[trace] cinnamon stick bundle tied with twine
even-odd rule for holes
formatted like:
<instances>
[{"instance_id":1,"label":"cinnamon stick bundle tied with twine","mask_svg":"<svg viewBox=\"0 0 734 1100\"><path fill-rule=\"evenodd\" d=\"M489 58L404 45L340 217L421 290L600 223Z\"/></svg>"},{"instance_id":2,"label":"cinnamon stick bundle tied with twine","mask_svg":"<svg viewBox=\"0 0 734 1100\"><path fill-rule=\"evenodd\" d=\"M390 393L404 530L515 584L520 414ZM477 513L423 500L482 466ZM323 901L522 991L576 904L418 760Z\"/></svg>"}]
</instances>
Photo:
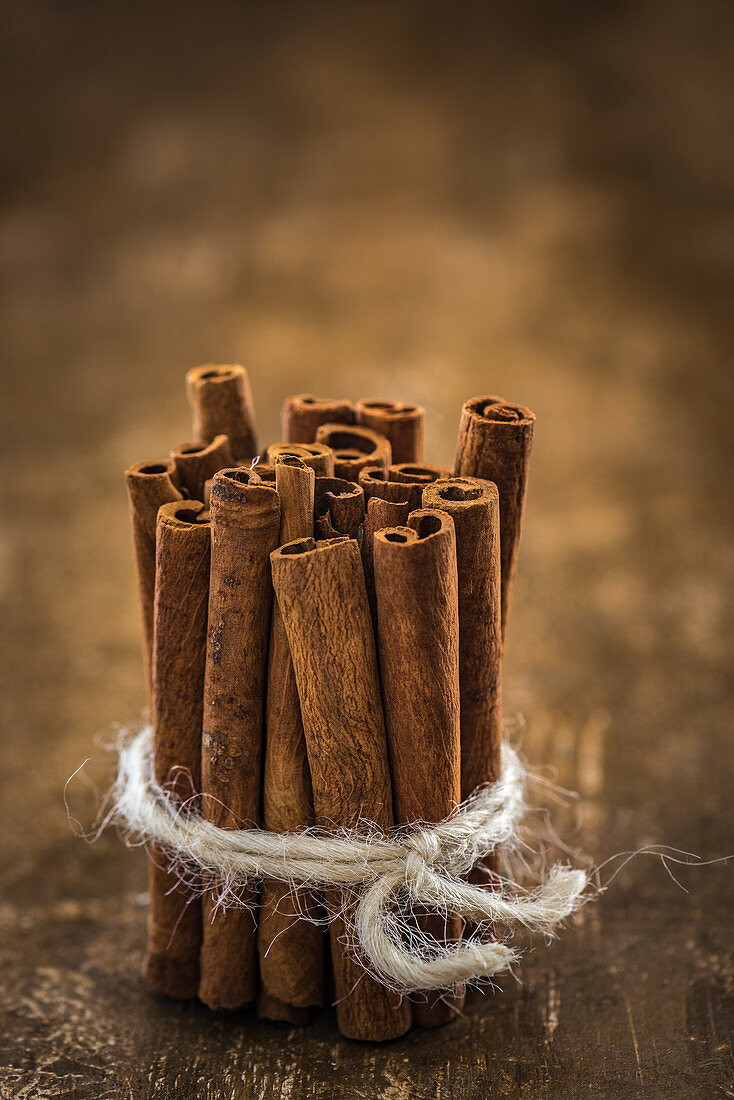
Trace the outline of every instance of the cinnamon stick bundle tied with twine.
<instances>
[{"instance_id":1,"label":"cinnamon stick bundle tied with twine","mask_svg":"<svg viewBox=\"0 0 734 1100\"><path fill-rule=\"evenodd\" d=\"M298 394L283 405L283 439L258 454L249 379L241 366L203 366L186 375L196 443L174 446L168 462L138 464L127 471L153 724L122 750L116 795L118 821L150 843L150 916L144 974L152 987L173 997L198 997L213 1009L234 1009L256 1004L261 1017L302 1025L328 998L329 961L339 1029L346 1037L379 1041L404 1035L412 1023L437 1028L455 1017L464 1001L463 982L493 975L516 961L517 953L497 935L525 927L548 930L578 907L587 881L582 873L558 867L527 893L492 875L498 845L514 843L523 807L523 765L501 738L503 641L515 572L534 420L529 410L492 397L468 401L462 412L455 472L424 459L424 411L418 406L386 401L331 401Z\"/></svg>"}]
</instances>

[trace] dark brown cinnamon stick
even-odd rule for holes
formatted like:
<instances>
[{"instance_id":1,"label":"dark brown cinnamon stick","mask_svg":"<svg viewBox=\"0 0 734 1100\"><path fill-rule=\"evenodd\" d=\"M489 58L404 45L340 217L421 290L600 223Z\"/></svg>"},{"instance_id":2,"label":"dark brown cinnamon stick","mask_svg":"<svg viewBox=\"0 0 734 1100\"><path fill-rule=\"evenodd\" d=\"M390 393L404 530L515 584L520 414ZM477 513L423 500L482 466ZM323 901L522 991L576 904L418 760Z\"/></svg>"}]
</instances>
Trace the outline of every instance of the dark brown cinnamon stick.
<instances>
[{"instance_id":1,"label":"dark brown cinnamon stick","mask_svg":"<svg viewBox=\"0 0 734 1100\"><path fill-rule=\"evenodd\" d=\"M367 503L366 517L361 529L360 545L365 581L373 622L377 622L377 609L374 578L374 535L385 528L400 526L406 522L410 509L407 502L394 502L374 496Z\"/></svg>"},{"instance_id":2,"label":"dark brown cinnamon stick","mask_svg":"<svg viewBox=\"0 0 734 1100\"><path fill-rule=\"evenodd\" d=\"M271 555L275 589L289 642L298 688L313 788L316 823L325 827L351 828L366 819L387 830L392 823L392 798L373 633L358 547L354 540L339 539L317 545L312 538L289 543ZM346 1037L368 1040L386 1040L402 1034L410 1027L410 1002L397 998L367 974L356 960L349 906L345 918L337 917L329 925L339 1028ZM326 896L331 908L338 911L345 899L332 891Z\"/></svg>"},{"instance_id":3,"label":"dark brown cinnamon stick","mask_svg":"<svg viewBox=\"0 0 734 1100\"><path fill-rule=\"evenodd\" d=\"M334 477L334 455L332 449L323 444L313 442L297 444L283 442L270 445L266 451L266 463L275 464L278 458L284 455L291 455L302 459L306 465L313 469L317 477Z\"/></svg>"},{"instance_id":4,"label":"dark brown cinnamon stick","mask_svg":"<svg viewBox=\"0 0 734 1100\"><path fill-rule=\"evenodd\" d=\"M455 471L456 475L486 479L496 484L499 492L500 514L502 609L502 629L504 638L515 578L526 492L528 471L536 416L527 408L509 403L495 395L473 398L463 406L459 431Z\"/></svg>"},{"instance_id":5,"label":"dark brown cinnamon stick","mask_svg":"<svg viewBox=\"0 0 734 1100\"><path fill-rule=\"evenodd\" d=\"M289 397L285 401L282 412L282 427L284 441L296 443L309 443L315 440L318 427L323 424L332 423L353 424L355 419L354 407L350 401L321 398L317 398L310 394L302 394Z\"/></svg>"},{"instance_id":6,"label":"dark brown cinnamon stick","mask_svg":"<svg viewBox=\"0 0 734 1100\"><path fill-rule=\"evenodd\" d=\"M201 730L209 574L210 528L200 501L165 503L158 511L153 664L153 705L152 710L154 770L156 779L177 801L187 801L200 791ZM177 883L172 874L170 858L158 845L152 845L149 878L150 902L147 952L143 970L145 979L152 988L171 997L188 998L196 995L199 972L199 948L201 937L201 910L197 892Z\"/></svg>"},{"instance_id":7,"label":"dark brown cinnamon stick","mask_svg":"<svg viewBox=\"0 0 734 1100\"><path fill-rule=\"evenodd\" d=\"M202 501L205 483L212 478L218 470L232 465L233 459L229 439L226 435L218 435L209 443L186 443L172 449L171 458L174 465L177 483L191 499Z\"/></svg>"},{"instance_id":8,"label":"dark brown cinnamon stick","mask_svg":"<svg viewBox=\"0 0 734 1100\"><path fill-rule=\"evenodd\" d=\"M341 535L356 538L365 516L365 505L364 492L360 486L344 479L337 478L317 477L315 484L315 494L314 509L316 534L323 539Z\"/></svg>"},{"instance_id":9,"label":"dark brown cinnamon stick","mask_svg":"<svg viewBox=\"0 0 734 1100\"><path fill-rule=\"evenodd\" d=\"M455 524L459 594L459 654L461 733L461 796L465 799L481 784L494 782L499 777L502 722L501 687L502 652L500 575L499 506L497 489L493 483L473 478L441 479L424 489L423 507L442 510L450 515Z\"/></svg>"},{"instance_id":10,"label":"dark brown cinnamon stick","mask_svg":"<svg viewBox=\"0 0 734 1100\"><path fill-rule=\"evenodd\" d=\"M251 459L258 454L254 409L248 374L241 365L218 365L208 364L189 370L186 376L187 395L193 411L193 438L211 442L217 435L224 434L229 437L232 454L237 462Z\"/></svg>"},{"instance_id":11,"label":"dark brown cinnamon stick","mask_svg":"<svg viewBox=\"0 0 734 1100\"><path fill-rule=\"evenodd\" d=\"M304 1024L310 1016L306 1007L324 1004L325 960L325 937L321 928L301 918L320 913L321 899L316 893L300 890L296 899L285 884L265 882L258 933L258 944L262 989L258 999L258 1013L266 1018ZM265 828L274 832L296 831L314 824L313 796L297 687L286 633L276 600L272 610L268 671L263 812ZM280 543L311 535L313 528L314 472L297 457L281 454L276 461L276 483L280 504Z\"/></svg>"},{"instance_id":12,"label":"dark brown cinnamon stick","mask_svg":"<svg viewBox=\"0 0 734 1100\"><path fill-rule=\"evenodd\" d=\"M422 407L394 402L361 399L355 405L357 423L381 433L390 441L394 463L419 463L423 461L424 453L425 423L425 411Z\"/></svg>"},{"instance_id":13,"label":"dark brown cinnamon stick","mask_svg":"<svg viewBox=\"0 0 734 1100\"><path fill-rule=\"evenodd\" d=\"M268 556L278 543L279 505L275 488L261 484L255 472L237 468L218 472L213 479L211 497L212 556L203 717L202 774L202 812L207 819L224 828L241 828L260 824L263 744L263 712L272 593ZM209 889L202 900L204 917L199 998L211 1008L238 1008L255 1000L256 990L256 923L252 911L238 907L215 913L214 893ZM256 885L245 886L241 898L254 908L258 895Z\"/></svg>"},{"instance_id":14,"label":"dark brown cinnamon stick","mask_svg":"<svg viewBox=\"0 0 734 1100\"><path fill-rule=\"evenodd\" d=\"M432 510L419 510L411 514L407 526L378 531L374 540L374 567L379 629L379 661L391 771L395 817L397 824L436 823L452 814L460 800L459 624L458 587L454 525L448 514ZM448 990L414 998L413 1014L415 1022L424 1027L441 1026L454 1018L463 1003L463 990ZM461 921L425 914L418 917L418 926L433 942L456 942L461 937Z\"/></svg>"},{"instance_id":15,"label":"dark brown cinnamon stick","mask_svg":"<svg viewBox=\"0 0 734 1100\"><path fill-rule=\"evenodd\" d=\"M388 470L388 476L391 481L425 486L441 478L451 477L452 471L440 465L407 463L392 463Z\"/></svg>"},{"instance_id":16,"label":"dark brown cinnamon stick","mask_svg":"<svg viewBox=\"0 0 734 1100\"><path fill-rule=\"evenodd\" d=\"M342 425L330 423L321 425L316 431L316 441L328 445L335 453L335 477L357 482L359 471L368 465L381 465L386 471L391 461L391 448L388 440L381 434L360 426L346 427Z\"/></svg>"},{"instance_id":17,"label":"dark brown cinnamon stick","mask_svg":"<svg viewBox=\"0 0 734 1100\"><path fill-rule=\"evenodd\" d=\"M143 647L147 685L150 693L152 676L152 655L154 624L154 604L156 561L156 527L157 515L160 505L182 499L182 494L174 483L174 467L171 461L159 462L141 462L130 467L125 473L136 561L143 632Z\"/></svg>"}]
</instances>

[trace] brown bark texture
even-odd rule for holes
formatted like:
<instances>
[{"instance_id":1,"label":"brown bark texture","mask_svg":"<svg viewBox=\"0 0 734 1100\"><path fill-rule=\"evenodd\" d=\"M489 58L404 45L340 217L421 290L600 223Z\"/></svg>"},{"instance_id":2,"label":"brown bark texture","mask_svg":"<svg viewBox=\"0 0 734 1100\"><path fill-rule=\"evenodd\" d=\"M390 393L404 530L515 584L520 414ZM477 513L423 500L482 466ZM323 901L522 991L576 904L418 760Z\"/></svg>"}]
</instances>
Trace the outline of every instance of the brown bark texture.
<instances>
[{"instance_id":1,"label":"brown bark texture","mask_svg":"<svg viewBox=\"0 0 734 1100\"><path fill-rule=\"evenodd\" d=\"M202 504L197 501L165 503L158 511L156 567L152 713L154 770L156 779L179 802L187 801L200 792L202 709L209 579L210 530ZM157 845L152 845L149 869L150 901L147 950L143 970L146 982L158 992L177 998L193 998L197 991L201 934L201 909L195 882L188 887L178 883L171 871L170 857Z\"/></svg>"},{"instance_id":2,"label":"brown bark texture","mask_svg":"<svg viewBox=\"0 0 734 1100\"><path fill-rule=\"evenodd\" d=\"M268 464L275 464L278 457L285 455L291 455L302 459L306 465L313 469L317 477L334 477L334 454L330 447L319 443L294 443L280 442L271 445L266 449L265 459Z\"/></svg>"},{"instance_id":3,"label":"brown bark texture","mask_svg":"<svg viewBox=\"0 0 734 1100\"><path fill-rule=\"evenodd\" d=\"M381 530L374 536L374 567L379 633L378 651L393 793L395 819L397 824L436 823L451 815L460 801L460 742L458 582L454 525L448 514L433 510L417 510L410 515L407 526ZM413 1017L418 1026L438 1027L454 1019L464 1002L463 989L451 989L414 997ZM455 942L461 938L462 924L459 918L424 913L417 916L417 926L429 944Z\"/></svg>"},{"instance_id":4,"label":"brown bark texture","mask_svg":"<svg viewBox=\"0 0 734 1100\"><path fill-rule=\"evenodd\" d=\"M150 694L152 679L152 654L154 627L154 603L156 568L156 529L157 515L160 505L180 500L183 496L174 483L174 467L171 461L159 462L141 462L130 467L125 473L125 478L129 504L137 572L143 634L143 646L146 680Z\"/></svg>"},{"instance_id":5,"label":"brown bark texture","mask_svg":"<svg viewBox=\"0 0 734 1100\"><path fill-rule=\"evenodd\" d=\"M272 554L273 581L289 642L297 682L313 788L316 824L329 828L353 828L363 819L387 830L393 823L392 798L374 638L357 542L345 538L316 544L312 538L289 543ZM407 1032L411 1019L409 1002L391 993L367 974L356 959L351 916L353 902L338 891L327 892L327 905L334 911L344 910L330 924L331 957L334 969L337 1019L342 1034L354 1039L387 1040Z\"/></svg>"},{"instance_id":6,"label":"brown bark texture","mask_svg":"<svg viewBox=\"0 0 734 1100\"><path fill-rule=\"evenodd\" d=\"M356 482L361 469L368 465L380 465L387 471L392 459L392 454L389 441L380 433L357 425L350 427L339 424L329 423L320 426L317 430L316 441L326 444L335 452L335 477Z\"/></svg>"},{"instance_id":7,"label":"brown bark texture","mask_svg":"<svg viewBox=\"0 0 734 1100\"><path fill-rule=\"evenodd\" d=\"M196 440L211 441L218 435L224 434L229 437L232 454L236 461L250 460L258 454L257 438L254 409L248 373L242 365L219 365L207 364L188 370L186 377L187 394L193 413L193 435Z\"/></svg>"},{"instance_id":8,"label":"brown bark texture","mask_svg":"<svg viewBox=\"0 0 734 1100\"><path fill-rule=\"evenodd\" d=\"M361 531L360 546L365 581L373 622L377 623L377 611L374 576L374 537L375 533L388 527L400 526L406 522L409 512L409 505L404 502L394 502L375 496L368 501L366 515Z\"/></svg>"},{"instance_id":9,"label":"brown bark texture","mask_svg":"<svg viewBox=\"0 0 734 1100\"><path fill-rule=\"evenodd\" d=\"M284 403L282 411L282 423L283 439L288 442L299 443L310 443L316 439L317 428L327 423L338 423L350 425L355 422L354 406L351 401L338 399L318 398L310 394L301 394L288 397Z\"/></svg>"},{"instance_id":10,"label":"brown bark texture","mask_svg":"<svg viewBox=\"0 0 734 1100\"><path fill-rule=\"evenodd\" d=\"M184 443L172 449L171 454L177 483L190 499L204 501L205 483L213 477L219 470L232 465L233 459L229 438L225 435L218 435L210 443Z\"/></svg>"},{"instance_id":11,"label":"brown bark texture","mask_svg":"<svg viewBox=\"0 0 734 1100\"><path fill-rule=\"evenodd\" d=\"M502 630L505 637L516 571L526 493L528 472L536 417L528 408L510 403L495 395L470 399L463 406L459 430L455 475L485 479L495 483L499 493L500 517L502 608Z\"/></svg>"},{"instance_id":12,"label":"brown bark texture","mask_svg":"<svg viewBox=\"0 0 734 1100\"><path fill-rule=\"evenodd\" d=\"M363 489L353 482L338 478L317 477L315 485L315 498L314 509L316 535L321 538L328 538L340 535L356 538L365 516L365 501Z\"/></svg>"},{"instance_id":13,"label":"brown bark texture","mask_svg":"<svg viewBox=\"0 0 734 1100\"><path fill-rule=\"evenodd\" d=\"M459 666L461 733L461 798L466 798L481 784L494 782L499 776L502 727L501 679L502 665L499 516L498 492L494 483L472 478L452 478L438 481L425 488L423 495L424 507L447 512L454 521L458 570L459 616Z\"/></svg>"},{"instance_id":14,"label":"brown bark texture","mask_svg":"<svg viewBox=\"0 0 734 1100\"><path fill-rule=\"evenodd\" d=\"M277 491L260 483L257 474L239 467L218 472L213 479L211 498L212 551L203 717L202 762L202 811L205 817L223 828L241 828L260 824L263 745L263 715L272 594L268 554L277 546L280 518ZM256 992L256 923L254 914L259 894L255 884L243 886L240 900L252 907L215 911L214 889L207 889L203 898L203 931L199 996L208 1007L234 1009L254 1001Z\"/></svg>"},{"instance_id":15,"label":"brown bark texture","mask_svg":"<svg viewBox=\"0 0 734 1100\"><path fill-rule=\"evenodd\" d=\"M322 929L302 917L321 916L322 898L315 892L300 890L295 898L286 884L265 882L258 932L258 944L262 990L258 998L258 1014L267 1018L299 1024L309 1019L306 1007L325 1003L325 937ZM288 641L278 603L273 601L268 668L263 813L265 828L280 833L299 830L314 824L313 796L298 693ZM276 461L276 485L280 501L280 544L313 534L314 471L298 458L282 454Z\"/></svg>"},{"instance_id":16,"label":"brown bark texture","mask_svg":"<svg viewBox=\"0 0 734 1100\"><path fill-rule=\"evenodd\" d=\"M397 402L361 399L355 405L357 423L381 433L390 441L394 463L419 463L423 461L425 441L425 411L422 407Z\"/></svg>"}]
</instances>

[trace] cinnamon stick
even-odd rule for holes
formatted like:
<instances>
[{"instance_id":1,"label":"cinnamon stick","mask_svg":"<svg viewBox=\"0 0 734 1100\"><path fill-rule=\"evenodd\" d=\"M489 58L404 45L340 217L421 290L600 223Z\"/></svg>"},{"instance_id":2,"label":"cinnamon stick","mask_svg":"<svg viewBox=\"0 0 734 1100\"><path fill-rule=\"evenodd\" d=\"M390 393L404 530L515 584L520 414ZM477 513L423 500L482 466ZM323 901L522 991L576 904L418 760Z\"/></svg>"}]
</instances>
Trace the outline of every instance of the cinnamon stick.
<instances>
[{"instance_id":1,"label":"cinnamon stick","mask_svg":"<svg viewBox=\"0 0 734 1100\"><path fill-rule=\"evenodd\" d=\"M225 829L260 825L264 697L272 592L269 571L269 553L277 546L280 516L277 490L260 483L257 473L240 467L217 472L213 480L211 494L212 549L203 716L202 773L202 815ZM256 992L256 923L252 912L242 907L215 912L215 895L210 888L203 896L203 931L199 998L210 1007L234 1009L254 1001ZM259 897L256 885L246 885L241 898L254 908Z\"/></svg>"},{"instance_id":2,"label":"cinnamon stick","mask_svg":"<svg viewBox=\"0 0 734 1100\"><path fill-rule=\"evenodd\" d=\"M219 434L228 435L233 456L236 461L250 460L258 454L254 409L247 371L240 365L219 365L207 364L189 370L186 376L187 395L193 411L193 438L210 442Z\"/></svg>"},{"instance_id":3,"label":"cinnamon stick","mask_svg":"<svg viewBox=\"0 0 734 1100\"><path fill-rule=\"evenodd\" d=\"M395 503L407 503L410 511L421 506L423 487L423 483L411 484L407 482L391 480L389 475L382 466L367 465L359 472L358 483L363 488L367 502L374 497Z\"/></svg>"},{"instance_id":4,"label":"cinnamon stick","mask_svg":"<svg viewBox=\"0 0 734 1100\"><path fill-rule=\"evenodd\" d=\"M273 580L290 647L297 682L313 788L316 824L331 828L352 828L365 819L386 830L392 823L392 798L374 639L357 542L344 538L316 544L312 538L293 541L271 554ZM354 1039L385 1040L405 1033L410 1025L410 1003L392 994L365 972L356 960L350 902L338 892L327 892L327 903L336 913L345 905L344 916L335 916L330 925L331 951L335 981L337 1019L342 1034Z\"/></svg>"},{"instance_id":5,"label":"cinnamon stick","mask_svg":"<svg viewBox=\"0 0 734 1100\"><path fill-rule=\"evenodd\" d=\"M284 440L293 443L309 443L315 440L318 427L323 424L332 423L353 424L355 419L354 407L350 401L314 397L310 394L299 394L287 398L282 408L282 428Z\"/></svg>"},{"instance_id":6,"label":"cinnamon stick","mask_svg":"<svg viewBox=\"0 0 734 1100\"><path fill-rule=\"evenodd\" d=\"M437 823L452 814L460 800L459 619L456 547L453 521L444 512L420 509L410 515L407 527L395 527L377 532L374 539L374 567L379 633L378 652L393 791L395 817L397 824ZM453 1020L463 1003L463 989L454 989L414 998L413 1017L418 1026L435 1027ZM456 918L443 919L435 914L418 915L418 925L431 942L457 942L461 935L461 921Z\"/></svg>"},{"instance_id":7,"label":"cinnamon stick","mask_svg":"<svg viewBox=\"0 0 734 1100\"><path fill-rule=\"evenodd\" d=\"M314 509L316 534L320 537L328 538L340 535L356 538L365 516L365 500L362 488L350 481L338 478L316 477Z\"/></svg>"},{"instance_id":8,"label":"cinnamon stick","mask_svg":"<svg viewBox=\"0 0 734 1100\"><path fill-rule=\"evenodd\" d=\"M408 462L406 463L393 463L389 466L388 473L389 479L395 482L419 485L427 485L441 478L450 477L452 473L450 469L439 465L429 464L419 464Z\"/></svg>"},{"instance_id":9,"label":"cinnamon stick","mask_svg":"<svg viewBox=\"0 0 734 1100\"><path fill-rule=\"evenodd\" d=\"M324 1004L325 940L322 929L304 919L320 910L321 900L318 894L301 890L295 899L286 884L265 882L258 933L258 944L262 989L258 998L258 1011L262 1017L299 1024L308 1021L308 1007ZM274 832L296 831L314 824L313 796L297 687L286 634L278 603L273 601L268 668L263 812L265 828ZM314 472L297 457L281 453L276 460L276 485L280 501L280 544L311 535L313 530Z\"/></svg>"},{"instance_id":10,"label":"cinnamon stick","mask_svg":"<svg viewBox=\"0 0 734 1100\"><path fill-rule=\"evenodd\" d=\"M326 445L314 442L297 444L281 442L269 446L266 451L266 463L276 464L278 457L285 455L295 456L302 459L309 467L313 469L317 477L334 477L334 458L333 451Z\"/></svg>"},{"instance_id":11,"label":"cinnamon stick","mask_svg":"<svg viewBox=\"0 0 734 1100\"><path fill-rule=\"evenodd\" d=\"M408 502L394 502L375 496L368 501L366 515L361 531L360 547L365 581L373 622L377 622L377 609L374 576L374 535L379 531L405 524L410 510Z\"/></svg>"},{"instance_id":12,"label":"cinnamon stick","mask_svg":"<svg viewBox=\"0 0 734 1100\"><path fill-rule=\"evenodd\" d=\"M175 470L176 479L180 487L185 490L189 498L202 501L205 483L219 470L232 465L233 459L229 439L226 435L218 435L209 443L184 443L172 449L171 457Z\"/></svg>"},{"instance_id":13,"label":"cinnamon stick","mask_svg":"<svg viewBox=\"0 0 734 1100\"><path fill-rule=\"evenodd\" d=\"M392 451L393 461L397 463L419 463L423 461L425 432L425 410L419 406L404 404L397 402L360 399L355 406L357 423L383 434L390 442Z\"/></svg>"},{"instance_id":14,"label":"cinnamon stick","mask_svg":"<svg viewBox=\"0 0 734 1100\"><path fill-rule=\"evenodd\" d=\"M454 521L458 570L460 710L461 719L461 797L466 799L479 785L493 782L499 777L502 724L501 683L502 657L500 571L500 525L498 491L493 482L464 477L438 480L423 491L423 507L447 512Z\"/></svg>"},{"instance_id":15,"label":"cinnamon stick","mask_svg":"<svg viewBox=\"0 0 734 1100\"><path fill-rule=\"evenodd\" d=\"M536 417L528 408L510 403L496 396L485 396L471 399L463 406L459 430L455 474L486 479L495 483L499 492L500 518L502 608L502 632L505 637L510 603L514 586L526 493L528 471Z\"/></svg>"},{"instance_id":16,"label":"cinnamon stick","mask_svg":"<svg viewBox=\"0 0 734 1100\"><path fill-rule=\"evenodd\" d=\"M200 791L202 709L209 575L210 529L202 504L196 500L163 504L158 511L155 594L152 713L154 770L157 782L166 787L172 798L183 803ZM178 999L196 996L199 968L199 948L201 936L201 909L196 892L181 885L171 872L171 860L165 851L156 844L152 845L149 878L150 903L147 952L143 969L145 980L156 991Z\"/></svg>"},{"instance_id":17,"label":"cinnamon stick","mask_svg":"<svg viewBox=\"0 0 734 1100\"><path fill-rule=\"evenodd\" d=\"M171 461L159 462L140 462L130 467L125 473L135 552L143 632L143 646L146 680L150 694L152 679L152 654L154 627L154 604L156 561L156 527L157 515L160 505L182 499L182 494L174 483L174 467Z\"/></svg>"},{"instance_id":18,"label":"cinnamon stick","mask_svg":"<svg viewBox=\"0 0 734 1100\"><path fill-rule=\"evenodd\" d=\"M381 465L386 471L392 459L389 441L381 434L360 426L347 427L337 424L321 424L316 433L316 441L328 445L335 453L335 476L350 481L357 481L360 470L369 465Z\"/></svg>"}]
</instances>

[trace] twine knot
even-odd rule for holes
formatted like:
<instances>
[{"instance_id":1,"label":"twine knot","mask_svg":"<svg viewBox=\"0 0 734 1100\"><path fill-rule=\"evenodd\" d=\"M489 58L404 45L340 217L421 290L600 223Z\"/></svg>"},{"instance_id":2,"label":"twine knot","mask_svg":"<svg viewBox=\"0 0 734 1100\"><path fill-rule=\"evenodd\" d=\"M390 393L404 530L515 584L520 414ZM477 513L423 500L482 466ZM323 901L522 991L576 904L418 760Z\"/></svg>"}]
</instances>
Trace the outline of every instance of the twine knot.
<instances>
[{"instance_id":1,"label":"twine knot","mask_svg":"<svg viewBox=\"0 0 734 1100\"><path fill-rule=\"evenodd\" d=\"M360 891L354 915L356 948L363 964L386 986L402 993L442 989L466 982L486 980L515 963L519 952L506 941L520 929L548 933L581 906L588 881L584 871L556 864L533 890L522 890L503 880L490 890L467 882L464 876L474 864L500 844L512 844L524 811L525 768L511 746L503 744L501 779L478 791L449 818L434 826L369 835L360 830L324 836L311 833L275 834L260 829L226 830L177 805L155 781L152 762L152 730L147 727L120 748L112 818L142 842L157 842L172 854L182 878L190 878L192 869L220 882L222 904L237 899L235 887L248 879L271 879L289 884L296 891L300 886ZM476 930L460 944L416 944L412 909L460 916Z\"/></svg>"}]
</instances>

